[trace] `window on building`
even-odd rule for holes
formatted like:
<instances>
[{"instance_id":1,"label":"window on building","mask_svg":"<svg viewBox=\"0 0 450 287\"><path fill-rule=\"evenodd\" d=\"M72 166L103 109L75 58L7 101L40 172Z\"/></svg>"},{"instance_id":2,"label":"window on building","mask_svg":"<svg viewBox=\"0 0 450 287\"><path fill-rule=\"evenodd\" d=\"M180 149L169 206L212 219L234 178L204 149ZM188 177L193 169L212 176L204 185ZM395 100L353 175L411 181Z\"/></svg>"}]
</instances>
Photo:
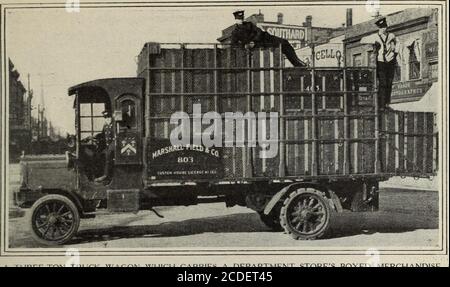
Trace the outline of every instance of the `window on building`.
<instances>
[{"instance_id":1,"label":"window on building","mask_svg":"<svg viewBox=\"0 0 450 287\"><path fill-rule=\"evenodd\" d=\"M417 44L415 40L412 44L407 47L409 50L409 63L408 61L409 69L409 79L411 80L420 78L420 59L418 55L418 52L420 47L417 47Z\"/></svg>"},{"instance_id":2,"label":"window on building","mask_svg":"<svg viewBox=\"0 0 450 287\"><path fill-rule=\"evenodd\" d=\"M375 62L373 58L373 51L368 51L367 54L367 66L372 66L372 62L373 63Z\"/></svg>"},{"instance_id":3,"label":"window on building","mask_svg":"<svg viewBox=\"0 0 450 287\"><path fill-rule=\"evenodd\" d=\"M357 67L362 66L362 57L361 53L357 53L359 54L354 54L353 57L353 66Z\"/></svg>"},{"instance_id":4,"label":"window on building","mask_svg":"<svg viewBox=\"0 0 450 287\"><path fill-rule=\"evenodd\" d=\"M435 63L430 63L429 66L429 78L433 79L437 79L438 77L438 67L437 62L433 62Z\"/></svg>"},{"instance_id":5,"label":"window on building","mask_svg":"<svg viewBox=\"0 0 450 287\"><path fill-rule=\"evenodd\" d=\"M393 81L396 82L402 81L401 80L401 67L399 63L400 62L396 62L395 66L394 75Z\"/></svg>"}]
</instances>

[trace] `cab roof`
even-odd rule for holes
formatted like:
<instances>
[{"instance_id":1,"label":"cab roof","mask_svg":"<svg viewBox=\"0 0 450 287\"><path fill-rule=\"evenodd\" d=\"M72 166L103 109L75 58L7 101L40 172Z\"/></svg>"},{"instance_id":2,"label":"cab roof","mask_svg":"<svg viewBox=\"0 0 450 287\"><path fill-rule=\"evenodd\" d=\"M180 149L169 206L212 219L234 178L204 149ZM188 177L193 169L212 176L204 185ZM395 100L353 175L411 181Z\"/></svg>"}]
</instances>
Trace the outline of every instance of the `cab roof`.
<instances>
[{"instance_id":1,"label":"cab roof","mask_svg":"<svg viewBox=\"0 0 450 287\"><path fill-rule=\"evenodd\" d=\"M77 95L82 95L86 96L90 94L95 97L97 93L101 91L106 92L111 99L112 99L123 94L135 94L138 96L142 96L142 91L144 83L144 78L107 78L105 79L99 79L90 81L73 86L68 89L69 96L76 94Z\"/></svg>"}]
</instances>

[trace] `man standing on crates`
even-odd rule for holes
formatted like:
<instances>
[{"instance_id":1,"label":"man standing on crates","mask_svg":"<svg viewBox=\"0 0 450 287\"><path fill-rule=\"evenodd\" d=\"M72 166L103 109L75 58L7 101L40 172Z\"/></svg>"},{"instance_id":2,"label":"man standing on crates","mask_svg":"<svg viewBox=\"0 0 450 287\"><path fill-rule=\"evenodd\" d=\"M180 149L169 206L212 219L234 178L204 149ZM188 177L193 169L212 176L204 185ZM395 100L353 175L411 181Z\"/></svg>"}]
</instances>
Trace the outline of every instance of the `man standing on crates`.
<instances>
[{"instance_id":1,"label":"man standing on crates","mask_svg":"<svg viewBox=\"0 0 450 287\"><path fill-rule=\"evenodd\" d=\"M244 21L244 11L240 10L233 13L235 18L236 24L231 36L231 44L233 45L242 46L246 48L276 48L281 45L282 52L292 64L293 66L298 67L302 67L307 66L297 56L294 49L289 42L285 39L280 38L272 35L264 31L259 28L252 22Z\"/></svg>"},{"instance_id":2,"label":"man standing on crates","mask_svg":"<svg viewBox=\"0 0 450 287\"><path fill-rule=\"evenodd\" d=\"M382 17L374 23L379 29L377 34L365 37L361 39L361 43L374 44L374 50L377 58L377 76L379 85L378 90L378 100L379 106L382 110L391 103L391 98L392 86L397 60L396 60L399 50L398 46L399 44L397 39L393 33L387 32L388 25L385 17Z\"/></svg>"}]
</instances>

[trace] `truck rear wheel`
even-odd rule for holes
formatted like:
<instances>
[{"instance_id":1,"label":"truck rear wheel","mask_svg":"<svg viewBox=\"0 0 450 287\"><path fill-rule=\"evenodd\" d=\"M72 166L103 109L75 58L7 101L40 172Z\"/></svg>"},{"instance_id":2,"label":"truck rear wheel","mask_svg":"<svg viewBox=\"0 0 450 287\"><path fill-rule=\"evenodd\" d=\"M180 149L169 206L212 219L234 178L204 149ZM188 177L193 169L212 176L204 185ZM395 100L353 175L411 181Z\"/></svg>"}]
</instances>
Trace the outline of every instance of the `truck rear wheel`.
<instances>
[{"instance_id":1,"label":"truck rear wheel","mask_svg":"<svg viewBox=\"0 0 450 287\"><path fill-rule=\"evenodd\" d=\"M281 209L280 218L281 225L284 229L286 233L291 235L294 239L311 240L319 238L325 234L329 227L332 210L328 200L323 193L317 190L309 188L301 188L292 192L285 200Z\"/></svg>"},{"instance_id":2,"label":"truck rear wheel","mask_svg":"<svg viewBox=\"0 0 450 287\"><path fill-rule=\"evenodd\" d=\"M65 196L57 194L50 194L42 197L34 203L31 209L30 224L32 237L38 242L45 245L57 245L67 243L77 233L80 222L80 217L79 212L75 204L70 199Z\"/></svg>"}]
</instances>

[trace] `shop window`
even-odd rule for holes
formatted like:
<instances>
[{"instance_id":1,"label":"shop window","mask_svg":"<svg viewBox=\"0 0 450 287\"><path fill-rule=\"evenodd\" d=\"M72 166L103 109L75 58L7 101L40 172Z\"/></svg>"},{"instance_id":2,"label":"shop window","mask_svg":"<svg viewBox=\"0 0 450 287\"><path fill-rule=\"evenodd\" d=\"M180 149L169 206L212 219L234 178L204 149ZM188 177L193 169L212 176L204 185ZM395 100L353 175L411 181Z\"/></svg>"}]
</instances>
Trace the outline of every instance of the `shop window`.
<instances>
[{"instance_id":1,"label":"shop window","mask_svg":"<svg viewBox=\"0 0 450 287\"><path fill-rule=\"evenodd\" d=\"M353 66L358 67L362 66L362 57L361 53L357 53L359 54L354 54L353 57Z\"/></svg>"},{"instance_id":2,"label":"shop window","mask_svg":"<svg viewBox=\"0 0 450 287\"><path fill-rule=\"evenodd\" d=\"M401 81L401 67L399 63L397 61L395 64L394 76L393 80L394 82L398 82Z\"/></svg>"},{"instance_id":3,"label":"shop window","mask_svg":"<svg viewBox=\"0 0 450 287\"><path fill-rule=\"evenodd\" d=\"M430 63L429 66L429 78L433 79L437 79L438 77L438 67L437 62L433 63Z\"/></svg>"},{"instance_id":4,"label":"shop window","mask_svg":"<svg viewBox=\"0 0 450 287\"><path fill-rule=\"evenodd\" d=\"M409 69L409 78L410 80L419 79L420 77L420 67L421 69L420 62L420 58L418 54L419 48L416 41L414 41L411 45L407 47L409 51L409 63L408 61Z\"/></svg>"},{"instance_id":5,"label":"shop window","mask_svg":"<svg viewBox=\"0 0 450 287\"><path fill-rule=\"evenodd\" d=\"M374 58L374 54L373 51L368 51L367 54L367 66L374 66L376 61Z\"/></svg>"}]
</instances>

